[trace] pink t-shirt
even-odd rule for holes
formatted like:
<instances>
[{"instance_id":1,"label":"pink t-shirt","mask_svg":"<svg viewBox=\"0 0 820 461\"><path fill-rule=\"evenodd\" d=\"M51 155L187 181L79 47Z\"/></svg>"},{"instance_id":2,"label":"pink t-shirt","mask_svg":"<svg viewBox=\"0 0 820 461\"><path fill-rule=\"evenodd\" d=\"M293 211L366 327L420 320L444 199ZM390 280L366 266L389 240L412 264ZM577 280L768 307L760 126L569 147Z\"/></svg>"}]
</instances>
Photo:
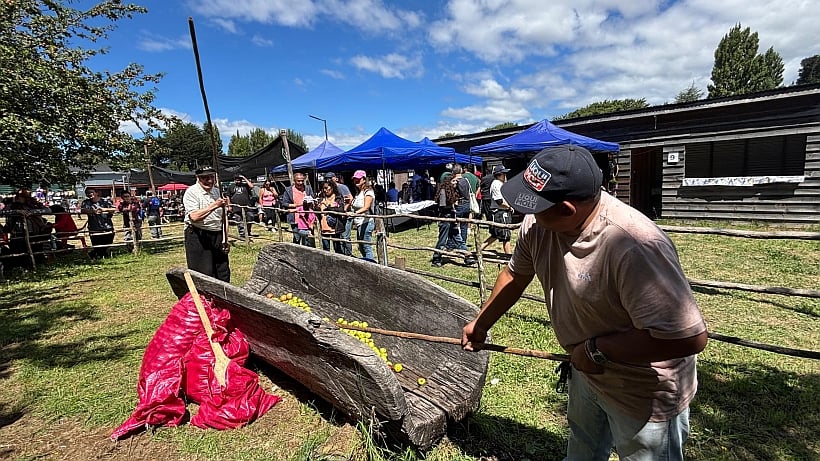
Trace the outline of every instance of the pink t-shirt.
<instances>
[{"instance_id":1,"label":"pink t-shirt","mask_svg":"<svg viewBox=\"0 0 820 461\"><path fill-rule=\"evenodd\" d=\"M648 331L652 336L661 339L681 339L703 333L706 327L681 267L673 244L666 234L641 213L602 191L601 203L596 216L578 237L574 238L546 230L536 224L533 215L525 216L519 231L519 239L509 264L510 271L524 275L536 275L544 291L551 322L558 341L567 350L591 337L635 328ZM697 388L695 355L663 362L627 364L608 363L604 373L599 375L585 375L596 392L624 412L637 418L648 418L652 421L664 421L677 414L688 406Z\"/></svg>"},{"instance_id":2,"label":"pink t-shirt","mask_svg":"<svg viewBox=\"0 0 820 461\"><path fill-rule=\"evenodd\" d=\"M313 225L316 219L316 216L314 212L309 210L310 211L305 212L303 206L296 207L295 218L298 230L309 230L313 228Z\"/></svg>"}]
</instances>

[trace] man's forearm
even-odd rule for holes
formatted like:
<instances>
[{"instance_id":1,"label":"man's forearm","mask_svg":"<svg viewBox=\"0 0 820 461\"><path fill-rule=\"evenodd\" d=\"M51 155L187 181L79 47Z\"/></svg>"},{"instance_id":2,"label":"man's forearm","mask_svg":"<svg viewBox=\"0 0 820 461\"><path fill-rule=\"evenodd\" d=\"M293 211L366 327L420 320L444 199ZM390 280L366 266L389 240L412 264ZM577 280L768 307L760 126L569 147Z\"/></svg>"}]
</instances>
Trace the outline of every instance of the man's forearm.
<instances>
[{"instance_id":1,"label":"man's forearm","mask_svg":"<svg viewBox=\"0 0 820 461\"><path fill-rule=\"evenodd\" d=\"M708 333L705 331L697 335L680 339L661 339L655 338L646 330L631 329L626 331L603 335L596 338L596 347L606 355L609 360L621 363L642 363L664 361L696 354L704 349L708 340Z\"/></svg>"}]
</instances>

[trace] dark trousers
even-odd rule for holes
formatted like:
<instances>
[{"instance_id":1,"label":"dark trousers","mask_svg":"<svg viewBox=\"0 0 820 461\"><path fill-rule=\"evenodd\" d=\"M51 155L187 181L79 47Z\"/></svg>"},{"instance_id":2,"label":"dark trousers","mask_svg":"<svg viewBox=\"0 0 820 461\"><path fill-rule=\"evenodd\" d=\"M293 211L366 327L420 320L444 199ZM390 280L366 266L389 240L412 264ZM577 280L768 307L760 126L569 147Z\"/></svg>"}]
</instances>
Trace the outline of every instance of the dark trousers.
<instances>
[{"instance_id":1,"label":"dark trousers","mask_svg":"<svg viewBox=\"0 0 820 461\"><path fill-rule=\"evenodd\" d=\"M114 233L112 229L111 231L89 231L92 248L88 253L90 258L95 259L110 256L111 252L111 247L101 248L93 248L99 245L109 245L113 243L114 237Z\"/></svg>"},{"instance_id":2,"label":"dark trousers","mask_svg":"<svg viewBox=\"0 0 820 461\"><path fill-rule=\"evenodd\" d=\"M230 281L230 271L228 254L222 251L222 231L209 231L197 228L193 226L188 226L185 231L185 244L187 267L192 270L199 272L229 283Z\"/></svg>"},{"instance_id":3,"label":"dark trousers","mask_svg":"<svg viewBox=\"0 0 820 461\"><path fill-rule=\"evenodd\" d=\"M493 219L492 200L482 199L481 204L481 219L490 221Z\"/></svg>"}]
</instances>

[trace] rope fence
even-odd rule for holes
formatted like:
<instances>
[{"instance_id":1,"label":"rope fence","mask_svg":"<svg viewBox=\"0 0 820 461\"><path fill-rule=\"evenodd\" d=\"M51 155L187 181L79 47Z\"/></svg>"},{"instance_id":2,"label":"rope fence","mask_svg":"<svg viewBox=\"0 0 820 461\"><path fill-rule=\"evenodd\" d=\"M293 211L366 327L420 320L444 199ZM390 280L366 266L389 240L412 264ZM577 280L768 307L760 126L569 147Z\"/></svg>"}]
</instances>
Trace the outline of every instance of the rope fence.
<instances>
[{"instance_id":1,"label":"rope fence","mask_svg":"<svg viewBox=\"0 0 820 461\"><path fill-rule=\"evenodd\" d=\"M317 217L314 226L314 243L321 239L353 245L358 244L376 246L374 251L379 263L421 276L463 285L479 289L479 299L482 304L487 298L487 289L485 263L496 264L507 264L507 260L484 257L481 251L449 250L423 246L417 247L391 242L387 232L389 220L403 218L429 223L440 222L469 225L474 239L475 248L480 248L482 228L496 227L513 230L519 228L521 224L505 224L470 218L444 218L412 213L378 214L360 214L329 211L311 210ZM397 250L429 252L455 258L476 257L477 280L467 280L457 277L407 267L405 257L395 257L395 264L389 264L388 248ZM32 267L36 267L36 256L59 254L78 250L57 248L53 243L62 239L80 240L93 234L84 227L75 232L31 236L26 225L22 236L9 236L4 243L9 248L21 248L25 251L15 251L0 255L0 263L3 259L27 256ZM375 240L342 239L334 235L321 234L320 219L321 215L334 215L348 219L357 217L376 220L379 224L375 226L373 234ZM705 234L723 235L740 238L820 240L820 233L808 232L754 232L707 228L660 226L666 232L694 233L701 228ZM738 283L688 279L690 285L705 287L820 299L820 290L760 286ZM708 331L709 339L785 355L820 360L820 351L791 348L757 342ZM172 235L148 239L136 239L104 245L94 245L88 248L129 248L134 254L138 254L142 245L183 241L183 222L169 222L155 226ZM275 222L270 230L270 236L259 234L252 237L273 241L284 242L284 232L293 234L294 230L281 219L280 214L296 213L294 210L275 207L263 207L267 210L274 210ZM232 205L241 213L242 221L228 220L231 226L242 224L245 230L242 240L246 243L251 243L250 225L268 226L247 219L250 211L255 215L263 208ZM109 233L119 234L129 232L131 236L139 235L132 222L132 227L116 229ZM522 298L537 302L544 302L544 298L525 293ZM44 212L37 215L73 214ZM6 212L7 219L16 212ZM18 212L25 219L27 212ZM88 250L83 243L83 250Z\"/></svg>"}]
</instances>

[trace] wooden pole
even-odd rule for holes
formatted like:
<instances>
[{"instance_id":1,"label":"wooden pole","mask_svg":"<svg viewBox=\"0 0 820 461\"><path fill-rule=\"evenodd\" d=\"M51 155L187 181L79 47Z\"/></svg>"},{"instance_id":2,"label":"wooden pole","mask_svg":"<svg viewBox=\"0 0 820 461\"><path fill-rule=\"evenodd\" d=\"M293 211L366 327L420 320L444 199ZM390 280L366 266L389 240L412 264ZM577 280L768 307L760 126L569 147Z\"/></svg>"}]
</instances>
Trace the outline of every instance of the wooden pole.
<instances>
[{"instance_id":1,"label":"wooden pole","mask_svg":"<svg viewBox=\"0 0 820 461\"><path fill-rule=\"evenodd\" d=\"M281 128L280 132L280 136L283 142L283 152L286 162L289 179L291 185L294 185L294 180L292 163L289 149L289 145L287 137L287 130Z\"/></svg>"},{"instance_id":2,"label":"wooden pole","mask_svg":"<svg viewBox=\"0 0 820 461\"><path fill-rule=\"evenodd\" d=\"M23 220L22 225L24 233L24 237L28 253L32 267L32 271L36 269L36 263L34 253L31 245L29 229L27 220L29 213L24 210L21 214Z\"/></svg>"},{"instance_id":3,"label":"wooden pole","mask_svg":"<svg viewBox=\"0 0 820 461\"><path fill-rule=\"evenodd\" d=\"M221 184L219 174L220 167L219 160L219 153L217 147L207 99L202 72L193 18L189 16L188 20L190 33L197 71L198 79L208 126L208 131L212 149L213 162L213 166L215 170L215 183L214 187L221 188ZM222 206L222 226L223 230L222 241L222 251L227 254L230 249L228 239L227 206Z\"/></svg>"},{"instance_id":4,"label":"wooden pole","mask_svg":"<svg viewBox=\"0 0 820 461\"><path fill-rule=\"evenodd\" d=\"M377 328L356 326L345 324L337 324L338 328L367 332L389 336L432 342L452 344L461 346L461 339L408 332L387 330ZM472 346L478 350L485 350L523 356L552 360L559 361L569 361L569 356L565 354L556 354L544 351L510 347L486 343L477 343Z\"/></svg>"},{"instance_id":5,"label":"wooden pole","mask_svg":"<svg viewBox=\"0 0 820 461\"><path fill-rule=\"evenodd\" d=\"M476 224L472 224L476 254L478 277L479 284L480 306L482 305L487 298L486 281L484 267L483 257L481 249L482 243L479 233L480 226Z\"/></svg>"}]
</instances>

